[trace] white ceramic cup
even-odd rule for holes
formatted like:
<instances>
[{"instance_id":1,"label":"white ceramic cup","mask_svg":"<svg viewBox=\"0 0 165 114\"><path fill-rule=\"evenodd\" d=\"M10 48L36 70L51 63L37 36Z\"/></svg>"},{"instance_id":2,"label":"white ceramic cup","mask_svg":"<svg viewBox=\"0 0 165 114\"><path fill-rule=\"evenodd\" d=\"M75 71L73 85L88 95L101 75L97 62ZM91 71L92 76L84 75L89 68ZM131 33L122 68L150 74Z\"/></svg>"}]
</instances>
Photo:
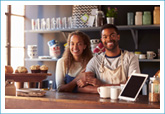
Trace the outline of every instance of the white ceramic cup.
<instances>
[{"instance_id":1,"label":"white ceramic cup","mask_svg":"<svg viewBox=\"0 0 165 114\"><path fill-rule=\"evenodd\" d=\"M101 98L110 98L110 86L100 86L102 87L98 87L97 90L100 95Z\"/></svg>"},{"instance_id":2,"label":"white ceramic cup","mask_svg":"<svg viewBox=\"0 0 165 114\"><path fill-rule=\"evenodd\" d=\"M26 49L31 50L37 50L37 45L30 45L26 46L29 48Z\"/></svg>"},{"instance_id":3,"label":"white ceramic cup","mask_svg":"<svg viewBox=\"0 0 165 114\"><path fill-rule=\"evenodd\" d=\"M120 84L121 90L124 88L125 84Z\"/></svg>"},{"instance_id":4,"label":"white ceramic cup","mask_svg":"<svg viewBox=\"0 0 165 114\"><path fill-rule=\"evenodd\" d=\"M100 41L99 39L92 39L90 40L91 44L91 49L93 53L94 50L98 45Z\"/></svg>"},{"instance_id":5,"label":"white ceramic cup","mask_svg":"<svg viewBox=\"0 0 165 114\"><path fill-rule=\"evenodd\" d=\"M29 51L27 52L29 57L32 58L37 58L37 51L35 52Z\"/></svg>"},{"instance_id":6,"label":"white ceramic cup","mask_svg":"<svg viewBox=\"0 0 165 114\"><path fill-rule=\"evenodd\" d=\"M155 56L156 58L156 53L155 53L152 51L147 51L147 59L154 59Z\"/></svg>"},{"instance_id":7,"label":"white ceramic cup","mask_svg":"<svg viewBox=\"0 0 165 114\"><path fill-rule=\"evenodd\" d=\"M140 54L139 57L139 59L146 59L146 55L144 54Z\"/></svg>"},{"instance_id":8,"label":"white ceramic cup","mask_svg":"<svg viewBox=\"0 0 165 114\"><path fill-rule=\"evenodd\" d=\"M112 100L117 100L119 95L121 91L121 87L119 86L111 86L110 91L110 95Z\"/></svg>"}]
</instances>

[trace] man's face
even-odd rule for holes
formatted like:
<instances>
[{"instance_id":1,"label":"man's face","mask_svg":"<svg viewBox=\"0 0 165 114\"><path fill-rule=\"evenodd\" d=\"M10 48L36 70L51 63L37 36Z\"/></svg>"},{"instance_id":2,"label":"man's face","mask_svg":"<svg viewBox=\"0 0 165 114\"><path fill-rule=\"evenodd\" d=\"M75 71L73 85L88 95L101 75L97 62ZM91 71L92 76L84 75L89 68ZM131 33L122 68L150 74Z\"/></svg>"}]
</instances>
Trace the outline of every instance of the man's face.
<instances>
[{"instance_id":1,"label":"man's face","mask_svg":"<svg viewBox=\"0 0 165 114\"><path fill-rule=\"evenodd\" d=\"M120 35L117 35L116 31L114 30L116 29L110 28L112 29L106 28L108 29L104 29L102 32L102 36L101 40L106 50L107 49L109 51L114 51L112 50L116 49L119 44L120 43L118 43L120 39Z\"/></svg>"}]
</instances>

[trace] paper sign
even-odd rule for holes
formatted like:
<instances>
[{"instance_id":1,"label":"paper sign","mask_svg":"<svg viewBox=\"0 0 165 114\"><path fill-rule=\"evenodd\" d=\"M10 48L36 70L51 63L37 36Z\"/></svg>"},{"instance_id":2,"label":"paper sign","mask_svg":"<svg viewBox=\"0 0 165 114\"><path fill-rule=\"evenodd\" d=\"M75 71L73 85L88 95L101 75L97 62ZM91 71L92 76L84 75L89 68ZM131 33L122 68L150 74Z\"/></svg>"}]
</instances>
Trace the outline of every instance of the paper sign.
<instances>
[{"instance_id":1,"label":"paper sign","mask_svg":"<svg viewBox=\"0 0 165 114\"><path fill-rule=\"evenodd\" d=\"M87 14L84 14L81 18L81 19L84 23L87 22L87 21L89 17Z\"/></svg>"},{"instance_id":2,"label":"paper sign","mask_svg":"<svg viewBox=\"0 0 165 114\"><path fill-rule=\"evenodd\" d=\"M88 26L91 27L93 26L95 18L95 16L90 15L87 23Z\"/></svg>"},{"instance_id":3,"label":"paper sign","mask_svg":"<svg viewBox=\"0 0 165 114\"><path fill-rule=\"evenodd\" d=\"M91 15L96 15L96 11L98 11L98 9L91 9Z\"/></svg>"}]
</instances>

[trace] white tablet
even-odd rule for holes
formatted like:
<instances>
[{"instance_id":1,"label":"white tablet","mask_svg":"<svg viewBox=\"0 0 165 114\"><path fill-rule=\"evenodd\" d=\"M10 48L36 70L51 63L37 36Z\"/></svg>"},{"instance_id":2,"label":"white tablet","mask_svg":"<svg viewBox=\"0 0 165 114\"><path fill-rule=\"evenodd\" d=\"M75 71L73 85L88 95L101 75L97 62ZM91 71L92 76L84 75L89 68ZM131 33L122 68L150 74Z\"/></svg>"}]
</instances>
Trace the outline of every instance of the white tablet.
<instances>
[{"instance_id":1,"label":"white tablet","mask_svg":"<svg viewBox=\"0 0 165 114\"><path fill-rule=\"evenodd\" d=\"M124 87L120 93L119 98L120 99L132 101L135 101L137 97L139 94L139 93L143 86L148 76L148 74L143 74L133 73L127 81Z\"/></svg>"}]
</instances>

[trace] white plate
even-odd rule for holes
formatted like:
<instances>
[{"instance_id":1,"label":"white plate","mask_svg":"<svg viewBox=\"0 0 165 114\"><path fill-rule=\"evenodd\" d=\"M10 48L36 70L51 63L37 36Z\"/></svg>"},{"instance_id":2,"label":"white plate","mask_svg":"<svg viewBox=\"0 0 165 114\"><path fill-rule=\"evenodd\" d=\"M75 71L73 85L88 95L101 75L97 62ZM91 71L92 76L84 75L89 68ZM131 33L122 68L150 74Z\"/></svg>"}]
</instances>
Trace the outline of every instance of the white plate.
<instances>
[{"instance_id":1,"label":"white plate","mask_svg":"<svg viewBox=\"0 0 165 114\"><path fill-rule=\"evenodd\" d=\"M17 91L24 92L37 92L44 91L42 89L34 88L24 88L20 89L17 89Z\"/></svg>"},{"instance_id":2,"label":"white plate","mask_svg":"<svg viewBox=\"0 0 165 114\"><path fill-rule=\"evenodd\" d=\"M40 56L37 58L42 59L52 59L52 57L50 56Z\"/></svg>"},{"instance_id":3,"label":"white plate","mask_svg":"<svg viewBox=\"0 0 165 114\"><path fill-rule=\"evenodd\" d=\"M45 96L46 91L36 88L24 88L20 89L17 89L17 96L31 97L40 97Z\"/></svg>"}]
</instances>

